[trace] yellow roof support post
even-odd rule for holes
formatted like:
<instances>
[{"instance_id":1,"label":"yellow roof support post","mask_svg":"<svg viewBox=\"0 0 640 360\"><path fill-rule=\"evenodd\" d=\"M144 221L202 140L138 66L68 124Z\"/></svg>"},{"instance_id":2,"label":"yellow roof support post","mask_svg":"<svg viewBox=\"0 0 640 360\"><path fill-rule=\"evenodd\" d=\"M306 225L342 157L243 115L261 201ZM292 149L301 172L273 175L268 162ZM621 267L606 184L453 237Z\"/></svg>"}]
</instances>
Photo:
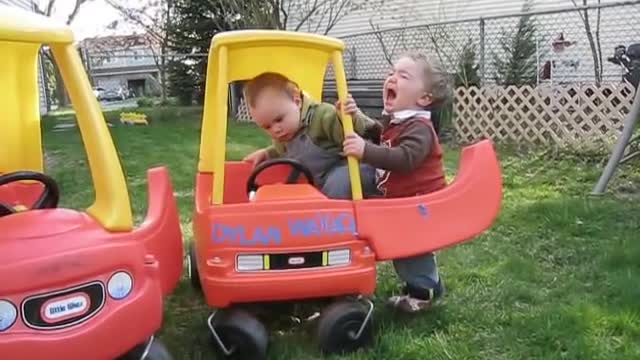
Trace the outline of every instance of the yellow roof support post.
<instances>
[{"instance_id":1,"label":"yellow roof support post","mask_svg":"<svg viewBox=\"0 0 640 360\"><path fill-rule=\"evenodd\" d=\"M74 108L85 147L95 189L95 201L86 211L94 216L108 229L114 231L130 231L133 227L132 214L127 186L121 166L108 128L97 100L91 91L91 87L76 49L70 44L52 44L51 48L56 59Z\"/></svg>"},{"instance_id":2,"label":"yellow roof support post","mask_svg":"<svg viewBox=\"0 0 640 360\"><path fill-rule=\"evenodd\" d=\"M95 190L95 201L87 210L107 231L126 231L133 228L132 214L127 186L118 156L99 104L93 93L84 67L74 46L73 33L69 27L50 18L19 9L0 6L0 88L4 89L0 96L0 139L3 143L0 160L0 172L23 170L42 171L43 156L42 151L37 78L37 57L39 48L45 44L50 46L73 105L85 148ZM9 157L9 153L22 155Z\"/></svg>"},{"instance_id":3,"label":"yellow roof support post","mask_svg":"<svg viewBox=\"0 0 640 360\"><path fill-rule=\"evenodd\" d=\"M216 91L217 95L215 105L216 117L218 120L215 127L214 140L214 144L215 148L214 153L214 186L212 199L212 203L217 205L222 204L223 200L226 152L226 139L228 118L227 113L228 109L227 105L228 89L227 75L228 71L227 67L228 49L224 44L219 50L216 59L218 66L218 71L216 75Z\"/></svg>"},{"instance_id":4,"label":"yellow roof support post","mask_svg":"<svg viewBox=\"0 0 640 360\"><path fill-rule=\"evenodd\" d=\"M334 51L332 57L334 69L334 73L336 78L336 87L340 101L343 105L346 101L347 97L347 86L343 62L342 51ZM352 200L361 200L363 197L362 193L361 180L358 160L352 156L348 156L348 165L350 180L352 195ZM354 132L352 118L341 110L341 114L344 134L345 136Z\"/></svg>"},{"instance_id":5,"label":"yellow roof support post","mask_svg":"<svg viewBox=\"0 0 640 360\"><path fill-rule=\"evenodd\" d=\"M0 85L3 89L0 100L0 173L9 173L24 170L43 172L42 142L41 137L39 99L37 69L39 44L3 41L0 37Z\"/></svg>"}]
</instances>

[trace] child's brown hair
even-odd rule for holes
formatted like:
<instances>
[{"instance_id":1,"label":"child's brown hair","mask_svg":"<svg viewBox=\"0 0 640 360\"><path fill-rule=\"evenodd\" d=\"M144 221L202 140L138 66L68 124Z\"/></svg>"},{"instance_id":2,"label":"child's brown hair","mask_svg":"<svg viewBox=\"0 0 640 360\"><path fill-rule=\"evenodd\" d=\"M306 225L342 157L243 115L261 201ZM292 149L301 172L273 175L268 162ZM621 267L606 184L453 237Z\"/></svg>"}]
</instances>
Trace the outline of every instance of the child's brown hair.
<instances>
[{"instance_id":1,"label":"child's brown hair","mask_svg":"<svg viewBox=\"0 0 640 360\"><path fill-rule=\"evenodd\" d=\"M442 63L436 59L423 53L415 51L410 51L401 56L406 57L411 59L422 66L423 72L423 79L425 90L430 92L432 97L432 105L436 107L446 102L451 95L452 88L451 87L450 77Z\"/></svg>"},{"instance_id":2,"label":"child's brown hair","mask_svg":"<svg viewBox=\"0 0 640 360\"><path fill-rule=\"evenodd\" d=\"M244 94L245 100L250 107L253 107L258 96L264 89L269 88L280 90L292 99L301 92L297 84L281 74L273 72L266 72L257 76L245 83L244 88Z\"/></svg>"}]
</instances>

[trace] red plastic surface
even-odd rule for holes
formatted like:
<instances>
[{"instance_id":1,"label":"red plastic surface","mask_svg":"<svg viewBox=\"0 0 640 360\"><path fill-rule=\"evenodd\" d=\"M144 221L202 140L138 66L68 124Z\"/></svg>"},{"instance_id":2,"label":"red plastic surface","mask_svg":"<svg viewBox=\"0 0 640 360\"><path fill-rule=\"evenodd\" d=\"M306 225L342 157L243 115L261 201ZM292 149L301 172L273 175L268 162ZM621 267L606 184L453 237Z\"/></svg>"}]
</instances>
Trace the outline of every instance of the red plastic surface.
<instances>
[{"instance_id":1,"label":"red plastic surface","mask_svg":"<svg viewBox=\"0 0 640 360\"><path fill-rule=\"evenodd\" d=\"M256 192L254 201L273 201L292 200L327 199L327 197L323 194L314 186L307 184L271 184L260 187Z\"/></svg>"},{"instance_id":2,"label":"red plastic surface","mask_svg":"<svg viewBox=\"0 0 640 360\"><path fill-rule=\"evenodd\" d=\"M246 181L251 171L251 164L236 162L227 162L223 205L209 205L213 178L212 174L200 173L196 176L195 208L193 222L198 267L207 303L215 307L226 307L233 303L314 298L352 294L371 294L375 288L375 261L396 259L442 249L471 239L489 227L500 210L502 186L499 164L491 142L483 141L463 149L459 170L454 182L441 191L427 195L397 199L373 199L358 201L328 199L301 185L268 185L259 190L254 202L249 202L246 193ZM244 254L294 253L335 249L345 246L353 251L352 264L341 268L323 268L249 272L236 272L236 256ZM276 182L286 178L287 172L278 170L265 175L264 182Z\"/></svg>"},{"instance_id":3,"label":"red plastic surface","mask_svg":"<svg viewBox=\"0 0 640 360\"><path fill-rule=\"evenodd\" d=\"M268 195L249 204L246 192L246 181L251 171L250 164L229 161L226 165L225 200L236 203L217 206L209 205L212 178L210 174L198 174L196 181L196 209L194 215L194 230L198 267L207 303L215 307L226 307L233 303L317 298L350 294L370 294L374 292L376 279L375 256L355 234L355 221L352 202L347 200L329 200L316 190L302 185L266 185L261 188ZM309 252L351 248L352 258L349 266L241 273L236 271L236 256L240 254L264 254ZM285 180L289 170L284 167L277 169L275 167L264 172L260 179L261 183L272 183ZM299 191L314 194L312 199L283 200ZM292 190L283 192L279 198L277 190L291 186Z\"/></svg>"},{"instance_id":4,"label":"red plastic surface","mask_svg":"<svg viewBox=\"0 0 640 360\"><path fill-rule=\"evenodd\" d=\"M182 270L183 251L177 210L167 170L162 168L148 170L149 209L146 220L135 231L123 233L108 233L91 217L85 213L63 208L27 211L0 218L0 298L10 301L18 307L19 319L14 325L0 335L0 347L3 359L113 359L145 340L160 328L163 314L163 296L175 289ZM38 330L26 325L22 305L25 299L36 295L57 292L93 282L101 282L106 287L109 279L116 271L127 271L133 278L134 289L126 299L116 300L106 295L104 306L91 317L78 324L54 330Z\"/></svg>"},{"instance_id":5,"label":"red plastic surface","mask_svg":"<svg viewBox=\"0 0 640 360\"><path fill-rule=\"evenodd\" d=\"M148 252L158 260L161 271L162 288L165 295L170 294L178 284L183 270L183 241L179 214L173 188L168 170L164 167L151 168L147 173L148 189L148 209L146 218L137 231L145 245Z\"/></svg>"},{"instance_id":6,"label":"red plastic surface","mask_svg":"<svg viewBox=\"0 0 640 360\"><path fill-rule=\"evenodd\" d=\"M485 140L463 149L457 174L455 180L443 190L425 195L395 199L372 199L355 203L359 235L370 242L375 251L378 260L389 260L412 256L449 247L471 239L490 227L500 210L502 194L502 184L500 167L491 141Z\"/></svg>"},{"instance_id":7,"label":"red plastic surface","mask_svg":"<svg viewBox=\"0 0 640 360\"><path fill-rule=\"evenodd\" d=\"M250 249L229 247L211 248L204 253L205 262L199 268L205 299L210 307L223 308L235 303L245 303L273 301L298 300L359 294L372 295L376 285L375 255L369 250L365 250L366 243L356 240L326 245L286 247L275 250L256 247ZM238 254L289 253L304 251L317 251L348 248L353 252L351 265L309 269L251 272L244 273L235 271L235 259ZM216 257L221 258L220 262L210 261Z\"/></svg>"},{"instance_id":8,"label":"red plastic surface","mask_svg":"<svg viewBox=\"0 0 640 360\"><path fill-rule=\"evenodd\" d=\"M225 162L225 177L223 201L226 204L231 204L244 203L248 201L248 195L246 191L246 183L253 169L253 163L237 161ZM279 164L265 169L257 176L256 181L257 185L276 185L284 183L292 169L286 165ZM211 173L198 173L196 180L196 201L200 208L207 207L211 196L213 177ZM306 179L302 174L298 180L298 184L306 184ZM265 191L260 189L265 186L261 186L257 191Z\"/></svg>"},{"instance_id":9,"label":"red plastic surface","mask_svg":"<svg viewBox=\"0 0 640 360\"><path fill-rule=\"evenodd\" d=\"M43 185L38 182L15 182L1 186L0 187L0 202L15 207L21 205L30 208L42 193Z\"/></svg>"}]
</instances>

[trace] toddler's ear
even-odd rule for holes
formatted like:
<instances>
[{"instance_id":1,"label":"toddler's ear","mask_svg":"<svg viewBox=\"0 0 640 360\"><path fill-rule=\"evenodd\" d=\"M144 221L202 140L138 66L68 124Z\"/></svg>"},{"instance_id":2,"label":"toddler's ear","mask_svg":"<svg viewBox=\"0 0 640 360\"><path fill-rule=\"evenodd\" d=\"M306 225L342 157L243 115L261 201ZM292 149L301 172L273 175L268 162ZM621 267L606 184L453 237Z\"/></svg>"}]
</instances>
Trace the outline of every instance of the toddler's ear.
<instances>
[{"instance_id":1,"label":"toddler's ear","mask_svg":"<svg viewBox=\"0 0 640 360\"><path fill-rule=\"evenodd\" d=\"M301 94L297 93L293 95L293 100L297 107L301 107L302 103L302 99Z\"/></svg>"},{"instance_id":2,"label":"toddler's ear","mask_svg":"<svg viewBox=\"0 0 640 360\"><path fill-rule=\"evenodd\" d=\"M432 104L433 100L432 95L430 94L424 93L418 100L418 105L419 105L424 108Z\"/></svg>"}]
</instances>

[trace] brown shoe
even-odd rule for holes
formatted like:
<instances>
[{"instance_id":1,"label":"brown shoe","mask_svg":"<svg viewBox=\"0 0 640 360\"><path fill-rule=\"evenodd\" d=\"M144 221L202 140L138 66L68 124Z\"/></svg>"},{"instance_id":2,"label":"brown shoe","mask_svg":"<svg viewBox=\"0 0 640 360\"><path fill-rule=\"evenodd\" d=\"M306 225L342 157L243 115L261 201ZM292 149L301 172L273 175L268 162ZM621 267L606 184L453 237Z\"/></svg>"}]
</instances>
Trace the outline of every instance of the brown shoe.
<instances>
[{"instance_id":1,"label":"brown shoe","mask_svg":"<svg viewBox=\"0 0 640 360\"><path fill-rule=\"evenodd\" d=\"M388 299L387 304L392 307L399 310L409 313L414 313L430 309L432 306L432 300L425 300L414 298L408 295L401 295L397 296L393 296Z\"/></svg>"}]
</instances>

